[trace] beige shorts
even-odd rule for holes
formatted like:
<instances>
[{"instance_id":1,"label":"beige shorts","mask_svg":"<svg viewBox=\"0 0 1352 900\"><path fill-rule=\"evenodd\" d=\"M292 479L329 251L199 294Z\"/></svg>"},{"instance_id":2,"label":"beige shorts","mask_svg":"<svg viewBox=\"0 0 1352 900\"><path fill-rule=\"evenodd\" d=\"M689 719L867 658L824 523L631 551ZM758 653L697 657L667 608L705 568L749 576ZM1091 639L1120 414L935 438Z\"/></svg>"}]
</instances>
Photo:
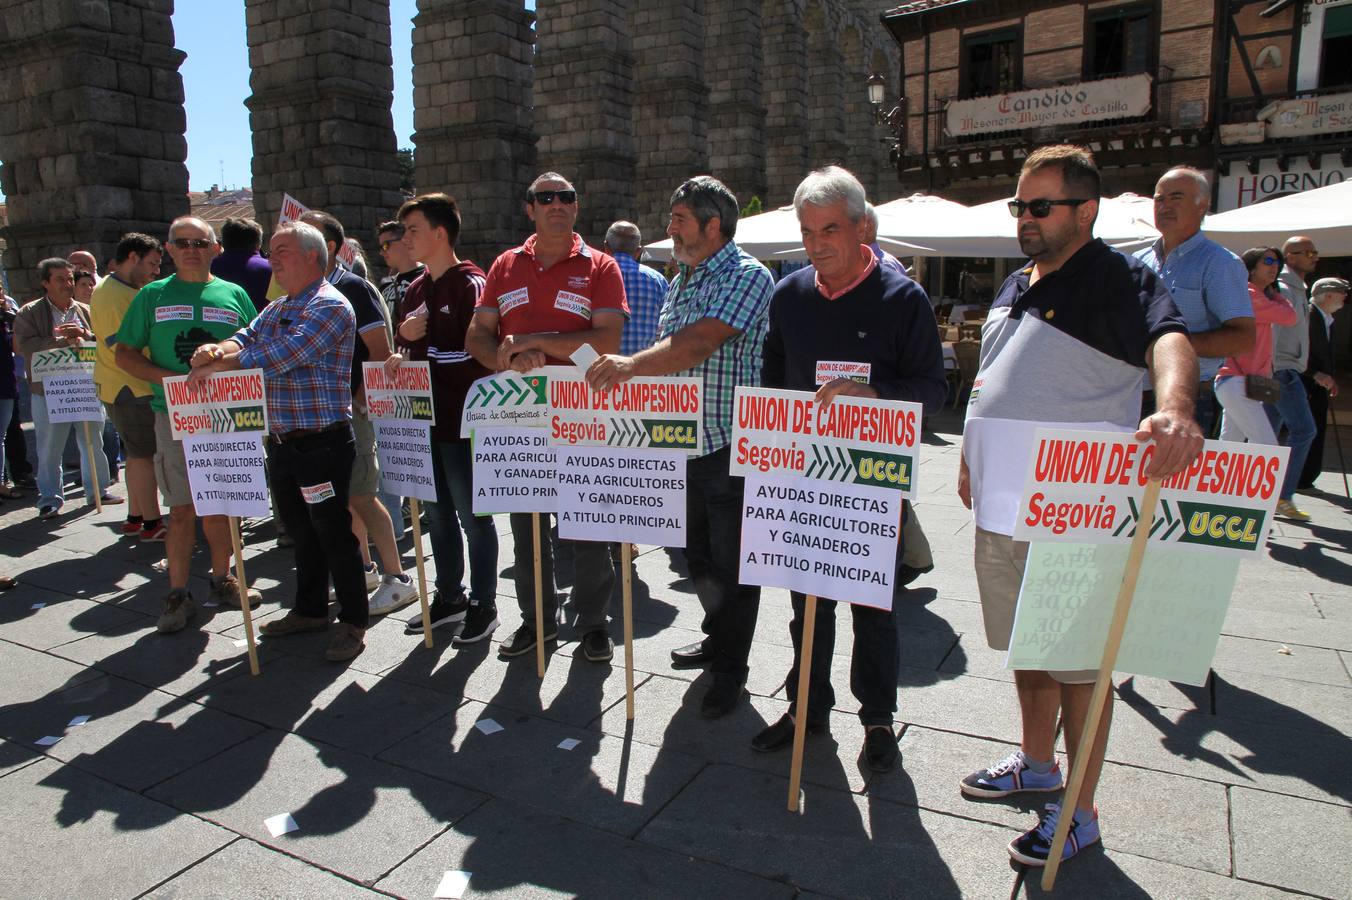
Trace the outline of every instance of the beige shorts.
<instances>
[{"instance_id":1,"label":"beige shorts","mask_svg":"<svg viewBox=\"0 0 1352 900\"><path fill-rule=\"evenodd\" d=\"M985 530L978 527L976 531L974 561L988 646L996 650L1004 651L1008 649L1012 633L1017 602L1021 586L1029 548L1028 542L1015 540L1009 536ZM1056 681L1068 684L1094 683L1098 671L1090 670L1048 672Z\"/></svg>"},{"instance_id":2,"label":"beige shorts","mask_svg":"<svg viewBox=\"0 0 1352 900\"><path fill-rule=\"evenodd\" d=\"M380 475L376 453L376 442L374 426L365 414L357 412L354 405L352 425L354 434L356 455L353 464L349 490L349 497L374 495L378 492L380 484Z\"/></svg>"},{"instance_id":3,"label":"beige shorts","mask_svg":"<svg viewBox=\"0 0 1352 900\"><path fill-rule=\"evenodd\" d=\"M154 430L156 441L156 450L153 458L155 474L163 500L169 508L192 506L192 497L185 457L181 442L173 439L169 416L165 412L154 411Z\"/></svg>"}]
</instances>

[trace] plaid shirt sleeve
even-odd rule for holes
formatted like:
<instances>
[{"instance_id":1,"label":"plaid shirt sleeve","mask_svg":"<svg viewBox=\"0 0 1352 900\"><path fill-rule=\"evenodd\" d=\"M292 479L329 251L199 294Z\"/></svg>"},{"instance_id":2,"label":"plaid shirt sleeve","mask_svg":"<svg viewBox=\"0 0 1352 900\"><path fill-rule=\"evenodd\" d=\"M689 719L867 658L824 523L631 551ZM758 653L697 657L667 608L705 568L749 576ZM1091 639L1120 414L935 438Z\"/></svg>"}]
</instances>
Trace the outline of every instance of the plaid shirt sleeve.
<instances>
[{"instance_id":1,"label":"plaid shirt sleeve","mask_svg":"<svg viewBox=\"0 0 1352 900\"><path fill-rule=\"evenodd\" d=\"M667 283L660 273L636 263L632 269L622 264L625 288L631 316L624 326L620 351L622 355L630 356L654 344L658 334L659 317L667 289Z\"/></svg>"},{"instance_id":2,"label":"plaid shirt sleeve","mask_svg":"<svg viewBox=\"0 0 1352 900\"><path fill-rule=\"evenodd\" d=\"M281 314L280 304L270 305L262 316L236 334L235 340L243 346L238 361L241 368L262 368L267 376L275 377L330 353L350 339L349 327L355 323L355 317L348 303L340 296L323 293L304 305L298 319L285 328L268 326L273 324L267 314L276 309Z\"/></svg>"}]
</instances>

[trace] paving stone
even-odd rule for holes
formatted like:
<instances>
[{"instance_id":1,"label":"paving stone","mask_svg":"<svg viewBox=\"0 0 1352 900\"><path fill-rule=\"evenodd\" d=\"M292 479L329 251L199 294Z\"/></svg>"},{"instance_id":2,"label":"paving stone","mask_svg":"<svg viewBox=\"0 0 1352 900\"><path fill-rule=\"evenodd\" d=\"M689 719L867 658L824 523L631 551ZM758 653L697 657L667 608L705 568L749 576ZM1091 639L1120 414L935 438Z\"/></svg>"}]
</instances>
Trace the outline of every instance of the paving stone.
<instances>
[{"instance_id":1,"label":"paving stone","mask_svg":"<svg viewBox=\"0 0 1352 900\"><path fill-rule=\"evenodd\" d=\"M380 889L405 897L431 897L446 870L470 872L469 896L482 897L541 898L563 896L674 898L706 896L791 898L795 893L790 886L630 840L508 801L492 800L475 810L375 885Z\"/></svg>"},{"instance_id":2,"label":"paving stone","mask_svg":"<svg viewBox=\"0 0 1352 900\"><path fill-rule=\"evenodd\" d=\"M408 850L429 840L484 800L481 794L329 746L316 745L300 737L267 730L248 741L151 789L150 797L220 824L269 846L363 882L371 882L401 862ZM300 829L273 839L264 823L269 817L290 812Z\"/></svg>"},{"instance_id":3,"label":"paving stone","mask_svg":"<svg viewBox=\"0 0 1352 900\"><path fill-rule=\"evenodd\" d=\"M1232 671L1269 675L1296 680L1352 688L1352 680L1338 658L1336 651L1310 647L1289 647L1290 654L1280 653L1283 643L1226 636L1222 635L1219 640L1212 668L1222 674Z\"/></svg>"},{"instance_id":4,"label":"paving stone","mask_svg":"<svg viewBox=\"0 0 1352 900\"><path fill-rule=\"evenodd\" d=\"M51 652L64 658L179 696L187 696L239 676L250 677L246 648L236 647L230 637L192 628L162 636L151 627L139 626L89 637L56 648ZM280 655L264 641L257 649L261 670Z\"/></svg>"},{"instance_id":5,"label":"paving stone","mask_svg":"<svg viewBox=\"0 0 1352 900\"><path fill-rule=\"evenodd\" d=\"M1352 845L1352 811L1345 807L1236 787L1230 791L1236 875L1240 878L1327 897L1347 897L1352 886L1352 856L1347 851Z\"/></svg>"},{"instance_id":6,"label":"paving stone","mask_svg":"<svg viewBox=\"0 0 1352 900\"><path fill-rule=\"evenodd\" d=\"M1320 615L1329 620L1341 622L1352 622L1352 596L1324 592L1312 594L1312 599Z\"/></svg>"},{"instance_id":7,"label":"paving stone","mask_svg":"<svg viewBox=\"0 0 1352 900\"><path fill-rule=\"evenodd\" d=\"M60 900L97 893L135 897L231 841L233 834L73 768L45 759L0 779L0 800L6 812L0 819L0 845L5 846L4 881L11 887L22 885L21 895L32 900Z\"/></svg>"},{"instance_id":8,"label":"paving stone","mask_svg":"<svg viewBox=\"0 0 1352 900\"><path fill-rule=\"evenodd\" d=\"M42 758L41 754L20 743L7 741L0 741L0 777L22 768Z\"/></svg>"},{"instance_id":9,"label":"paving stone","mask_svg":"<svg viewBox=\"0 0 1352 900\"><path fill-rule=\"evenodd\" d=\"M1262 697L1253 694L1248 701L1258 720L1232 718L1227 716L1116 704L1106 756L1111 761L1177 774L1352 806L1352 786L1340 775L1352 750L1352 740L1345 735L1302 730L1274 728L1261 720Z\"/></svg>"},{"instance_id":10,"label":"paving stone","mask_svg":"<svg viewBox=\"0 0 1352 900\"><path fill-rule=\"evenodd\" d=\"M671 651L702 639L702 632L671 626L651 637L635 642L635 667L643 671L658 674L668 678L690 681L699 680L703 689L711 680L706 668L676 669L671 666ZM746 687L750 693L761 696L781 695L785 678L792 663L792 648L783 644L758 642L753 643L749 658L749 669Z\"/></svg>"},{"instance_id":11,"label":"paving stone","mask_svg":"<svg viewBox=\"0 0 1352 900\"><path fill-rule=\"evenodd\" d=\"M1240 608L1233 608L1228 611L1222 631L1226 635L1270 641L1290 645L1348 651L1352 649L1352 622L1331 621L1315 615L1297 616Z\"/></svg>"},{"instance_id":12,"label":"paving stone","mask_svg":"<svg viewBox=\"0 0 1352 900\"><path fill-rule=\"evenodd\" d=\"M326 663L295 657L285 657L271 662L260 678L240 677L213 686L199 698L207 706L283 731L288 731L313 741L334 745L371 757L450 711L459 701L420 686L383 679Z\"/></svg>"},{"instance_id":13,"label":"paving stone","mask_svg":"<svg viewBox=\"0 0 1352 900\"><path fill-rule=\"evenodd\" d=\"M0 643L0 712L16 704L23 704L73 685L101 677L100 673L45 653L7 643Z\"/></svg>"},{"instance_id":14,"label":"paving stone","mask_svg":"<svg viewBox=\"0 0 1352 900\"><path fill-rule=\"evenodd\" d=\"M997 740L1017 741L1022 733L1016 695L1012 684L970 676L937 677L921 671L911 672L903 665L901 679L913 679L899 688L897 721Z\"/></svg>"},{"instance_id":15,"label":"paving stone","mask_svg":"<svg viewBox=\"0 0 1352 900\"><path fill-rule=\"evenodd\" d=\"M1211 873L1119 852L1091 847L1059 867L1054 890L1048 894L1040 888L1041 871L1030 868L1015 897L1024 898L1089 897L1106 900L1142 900L1146 898L1186 898L1198 900L1256 900L1290 895L1270 888Z\"/></svg>"},{"instance_id":16,"label":"paving stone","mask_svg":"<svg viewBox=\"0 0 1352 900\"><path fill-rule=\"evenodd\" d=\"M532 806L621 835L632 835L693 778L704 763L683 753L563 725L477 702L468 703L382 754L379 758L505 799ZM506 730L486 735L474 726L482 718L492 718ZM581 743L565 752L557 745L568 737Z\"/></svg>"},{"instance_id":17,"label":"paving stone","mask_svg":"<svg viewBox=\"0 0 1352 900\"><path fill-rule=\"evenodd\" d=\"M1263 723L1270 727L1290 728L1302 731L1331 732L1343 735L1352 735L1352 689L1322 685L1248 673L1228 672L1216 680L1217 710L1221 715Z\"/></svg>"},{"instance_id":18,"label":"paving stone","mask_svg":"<svg viewBox=\"0 0 1352 900\"><path fill-rule=\"evenodd\" d=\"M253 736L262 729L248 722L111 676L73 686L0 715L0 735L41 750L36 741L47 736L59 736L62 740L44 750L48 756L70 763L110 782L138 792ZM78 716L90 717L84 725L68 726Z\"/></svg>"},{"instance_id":19,"label":"paving stone","mask_svg":"<svg viewBox=\"0 0 1352 900\"><path fill-rule=\"evenodd\" d=\"M1016 832L871 798L808 786L799 813L786 812L787 778L726 766L710 766L644 829L638 840L830 895L850 897L874 896L895 889L898 877L913 885L922 885L925 897L1008 896L1014 878L1005 846ZM709 815L715 804L722 814Z\"/></svg>"},{"instance_id":20,"label":"paving stone","mask_svg":"<svg viewBox=\"0 0 1352 900\"><path fill-rule=\"evenodd\" d=\"M759 731L788 711L787 701L753 696L728 715L715 719L704 718L698 710L704 694L702 688L677 679L653 676L636 690L636 716L632 723L633 739L649 745L677 751L705 761L743 766L773 774L788 774L789 750L764 754L753 750L749 742ZM830 733L808 736L805 746L803 777L808 782L847 791L860 792L871 773L860 765L863 730L855 716L832 712ZM610 708L593 727L621 738L631 728L622 703Z\"/></svg>"},{"instance_id":21,"label":"paving stone","mask_svg":"<svg viewBox=\"0 0 1352 900\"><path fill-rule=\"evenodd\" d=\"M380 895L292 857L249 840L241 838L144 896L145 900L236 900L246 897L266 897L270 900L310 900L317 897L336 900L356 900L360 898L376 898Z\"/></svg>"},{"instance_id":22,"label":"paving stone","mask_svg":"<svg viewBox=\"0 0 1352 900\"><path fill-rule=\"evenodd\" d=\"M1102 825L1102 841L1106 848L1223 875L1231 874L1229 856L1229 811L1224 786L1212 782L1125 766L1108 764L1104 768L1095 798Z\"/></svg>"},{"instance_id":23,"label":"paving stone","mask_svg":"<svg viewBox=\"0 0 1352 900\"><path fill-rule=\"evenodd\" d=\"M140 614L105 604L63 595L50 595L46 601L31 600L25 597L6 598L6 602L0 605L0 632L6 640L43 651L90 635L135 625L154 624ZM35 602L46 602L42 609L31 609Z\"/></svg>"}]
</instances>

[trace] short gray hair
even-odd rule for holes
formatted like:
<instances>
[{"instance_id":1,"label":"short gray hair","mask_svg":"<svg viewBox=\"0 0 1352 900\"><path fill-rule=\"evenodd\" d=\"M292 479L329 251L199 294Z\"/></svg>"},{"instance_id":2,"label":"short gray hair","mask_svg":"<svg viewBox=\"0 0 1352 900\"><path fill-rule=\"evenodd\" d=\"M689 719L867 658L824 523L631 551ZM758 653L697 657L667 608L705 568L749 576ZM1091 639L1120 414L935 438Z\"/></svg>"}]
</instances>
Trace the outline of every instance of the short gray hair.
<instances>
[{"instance_id":1,"label":"short gray hair","mask_svg":"<svg viewBox=\"0 0 1352 900\"><path fill-rule=\"evenodd\" d=\"M1190 166L1176 166L1167 171L1160 177L1159 181L1174 177L1186 177L1192 179L1196 185L1199 204L1209 204L1211 197L1211 187L1207 176L1199 170Z\"/></svg>"},{"instance_id":2,"label":"short gray hair","mask_svg":"<svg viewBox=\"0 0 1352 900\"><path fill-rule=\"evenodd\" d=\"M213 227L200 217L188 215L190 216L181 216L173 220L170 224L168 231L168 238L171 242L174 238L175 230L180 226L189 224L197 226L206 232L213 243L217 243L217 236Z\"/></svg>"},{"instance_id":3,"label":"short gray hair","mask_svg":"<svg viewBox=\"0 0 1352 900\"><path fill-rule=\"evenodd\" d=\"M680 185L671 195L670 206L685 205L690 209L701 229L714 217L720 218L720 233L725 240L734 239L739 215L738 201L733 192L717 179L707 175L701 175L689 179Z\"/></svg>"},{"instance_id":4,"label":"short gray hair","mask_svg":"<svg viewBox=\"0 0 1352 900\"><path fill-rule=\"evenodd\" d=\"M274 241L280 235L289 234L294 235L300 248L304 252L313 252L317 254L317 260L321 269L327 269L328 261L327 241L325 235L316 227L307 223L299 221L291 221L278 226L274 231L272 237Z\"/></svg>"},{"instance_id":5,"label":"short gray hair","mask_svg":"<svg viewBox=\"0 0 1352 900\"><path fill-rule=\"evenodd\" d=\"M608 229L604 239L605 243L612 251L631 254L638 252L642 245L642 238L640 229L632 222L622 220L614 222Z\"/></svg>"},{"instance_id":6,"label":"short gray hair","mask_svg":"<svg viewBox=\"0 0 1352 900\"><path fill-rule=\"evenodd\" d=\"M849 219L858 224L866 214L867 201L864 187L853 174L838 166L827 166L813 171L801 182L795 192L793 203L796 212L801 214L803 205L824 207L844 200Z\"/></svg>"},{"instance_id":7,"label":"short gray hair","mask_svg":"<svg viewBox=\"0 0 1352 900\"><path fill-rule=\"evenodd\" d=\"M864 214L868 224L875 232L879 226L879 218L875 207L870 203L865 202L865 207Z\"/></svg>"}]
</instances>

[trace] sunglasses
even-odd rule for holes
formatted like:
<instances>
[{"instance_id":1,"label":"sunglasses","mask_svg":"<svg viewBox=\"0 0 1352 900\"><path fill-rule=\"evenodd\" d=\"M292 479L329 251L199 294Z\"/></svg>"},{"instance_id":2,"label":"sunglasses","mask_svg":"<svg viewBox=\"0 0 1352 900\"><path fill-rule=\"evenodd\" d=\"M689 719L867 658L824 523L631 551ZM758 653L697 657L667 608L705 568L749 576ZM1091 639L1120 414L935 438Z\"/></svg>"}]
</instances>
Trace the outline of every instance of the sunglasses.
<instances>
[{"instance_id":1,"label":"sunglasses","mask_svg":"<svg viewBox=\"0 0 1352 900\"><path fill-rule=\"evenodd\" d=\"M194 239L178 238L171 241L172 245L181 250L194 249L206 249L213 245L213 241L206 239Z\"/></svg>"},{"instance_id":2,"label":"sunglasses","mask_svg":"<svg viewBox=\"0 0 1352 900\"><path fill-rule=\"evenodd\" d=\"M381 253L386 253L390 248L396 241L381 241L379 244L379 249Z\"/></svg>"},{"instance_id":3,"label":"sunglasses","mask_svg":"<svg viewBox=\"0 0 1352 900\"><path fill-rule=\"evenodd\" d=\"M1261 262L1266 265L1276 265L1282 262L1281 258L1268 255L1261 258Z\"/></svg>"},{"instance_id":4,"label":"sunglasses","mask_svg":"<svg viewBox=\"0 0 1352 900\"><path fill-rule=\"evenodd\" d=\"M1008 202L1008 208L1012 217L1019 218L1026 211L1030 212L1034 218L1040 219L1045 218L1050 214L1054 206L1065 206L1076 207L1088 201L1087 199L1050 199L1041 198L1028 201L1015 199Z\"/></svg>"},{"instance_id":5,"label":"sunglasses","mask_svg":"<svg viewBox=\"0 0 1352 900\"><path fill-rule=\"evenodd\" d=\"M573 190L543 190L530 192L530 201L543 205L551 205L557 199L562 203L568 205L574 204L577 199L577 192Z\"/></svg>"}]
</instances>

